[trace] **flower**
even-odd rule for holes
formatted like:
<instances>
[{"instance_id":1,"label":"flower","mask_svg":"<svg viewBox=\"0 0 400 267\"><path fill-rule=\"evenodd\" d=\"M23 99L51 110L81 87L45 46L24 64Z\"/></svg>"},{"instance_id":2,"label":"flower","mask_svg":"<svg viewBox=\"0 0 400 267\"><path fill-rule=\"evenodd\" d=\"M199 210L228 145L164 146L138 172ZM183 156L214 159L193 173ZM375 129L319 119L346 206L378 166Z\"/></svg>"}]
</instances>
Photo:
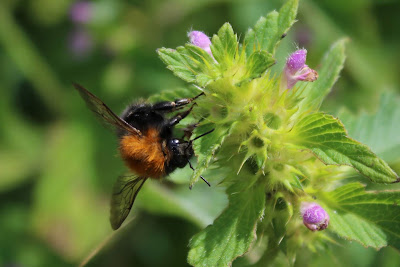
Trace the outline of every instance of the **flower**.
<instances>
[{"instance_id":1,"label":"flower","mask_svg":"<svg viewBox=\"0 0 400 267\"><path fill-rule=\"evenodd\" d=\"M329 223L329 216L325 210L319 205L317 203L311 202L303 202L301 205L301 210L300 208L302 219L303 217L303 222L306 227L312 231L318 231L323 230L327 228Z\"/></svg>"},{"instance_id":2,"label":"flower","mask_svg":"<svg viewBox=\"0 0 400 267\"><path fill-rule=\"evenodd\" d=\"M283 78L286 83L286 88L289 89L293 87L298 81L307 81L314 82L318 77L318 73L314 70L308 67L305 63L306 62L307 50L305 49L300 49L291 54L288 58L285 65Z\"/></svg>"},{"instance_id":3,"label":"flower","mask_svg":"<svg viewBox=\"0 0 400 267\"><path fill-rule=\"evenodd\" d=\"M75 3L71 6L70 13L70 18L74 23L83 24L89 22L92 17L93 5L92 3L83 1L79 1Z\"/></svg>"},{"instance_id":4,"label":"flower","mask_svg":"<svg viewBox=\"0 0 400 267\"><path fill-rule=\"evenodd\" d=\"M211 55L212 55L212 53L210 47L211 43L210 39L207 35L200 31L192 31L188 33L188 36L192 44L201 48Z\"/></svg>"}]
</instances>

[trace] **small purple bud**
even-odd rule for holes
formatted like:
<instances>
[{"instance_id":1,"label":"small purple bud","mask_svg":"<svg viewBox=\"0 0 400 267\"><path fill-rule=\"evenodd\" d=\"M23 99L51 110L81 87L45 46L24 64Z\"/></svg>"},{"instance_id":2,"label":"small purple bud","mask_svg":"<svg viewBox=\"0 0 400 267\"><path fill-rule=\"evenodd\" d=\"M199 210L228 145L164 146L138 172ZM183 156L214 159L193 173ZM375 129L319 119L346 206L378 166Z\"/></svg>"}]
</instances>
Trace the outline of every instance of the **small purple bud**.
<instances>
[{"instance_id":1,"label":"small purple bud","mask_svg":"<svg viewBox=\"0 0 400 267\"><path fill-rule=\"evenodd\" d=\"M305 49L300 49L291 54L288 58L284 70L284 77L286 84L287 89L291 88L299 81L307 81L314 82L318 77L318 73L314 70L310 68L305 64L306 60L307 52Z\"/></svg>"},{"instance_id":2,"label":"small purple bud","mask_svg":"<svg viewBox=\"0 0 400 267\"><path fill-rule=\"evenodd\" d=\"M294 74L299 71L304 67L306 61L307 51L304 49L300 49L291 54L287 60L286 65L287 70L292 74Z\"/></svg>"},{"instance_id":3,"label":"small purple bud","mask_svg":"<svg viewBox=\"0 0 400 267\"><path fill-rule=\"evenodd\" d=\"M73 4L70 10L70 19L75 23L80 23L84 24L90 21L91 17L92 19L93 4L89 2L83 1L78 1Z\"/></svg>"},{"instance_id":4,"label":"small purple bud","mask_svg":"<svg viewBox=\"0 0 400 267\"><path fill-rule=\"evenodd\" d=\"M303 202L301 205L301 210L300 208L302 219L303 217L303 222L306 227L312 231L319 231L323 230L327 228L329 223L329 216L325 210L319 205L317 203Z\"/></svg>"},{"instance_id":5,"label":"small purple bud","mask_svg":"<svg viewBox=\"0 0 400 267\"><path fill-rule=\"evenodd\" d=\"M212 53L210 47L211 43L210 39L207 35L200 31L192 31L188 33L188 36L192 44L201 48L211 55L212 55Z\"/></svg>"}]
</instances>

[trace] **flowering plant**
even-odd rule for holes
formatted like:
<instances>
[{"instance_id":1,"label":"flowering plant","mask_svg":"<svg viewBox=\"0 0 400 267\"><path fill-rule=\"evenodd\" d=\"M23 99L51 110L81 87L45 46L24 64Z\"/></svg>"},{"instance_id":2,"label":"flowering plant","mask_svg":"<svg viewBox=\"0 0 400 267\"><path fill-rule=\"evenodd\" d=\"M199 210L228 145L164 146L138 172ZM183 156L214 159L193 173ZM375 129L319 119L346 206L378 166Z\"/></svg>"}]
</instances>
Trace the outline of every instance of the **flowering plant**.
<instances>
[{"instance_id":1,"label":"flowering plant","mask_svg":"<svg viewBox=\"0 0 400 267\"><path fill-rule=\"evenodd\" d=\"M198 100L193 112L196 120L201 121L194 131L194 137L214 129L212 133L197 141L193 146L197 157L197 165L190 181L190 186L194 185L202 174L210 167L219 168L220 183L226 186L229 205L215 221L191 239L188 263L197 266L225 266L251 249L253 263L271 262L281 252L293 263L298 250L304 246L314 251L326 242L332 241L329 231L349 240L354 240L364 245L379 248L389 245L400 248L400 230L397 217L400 191L366 191L361 182L348 182L352 168L375 183L389 184L399 182L399 176L367 146L351 138L340 120L319 110L320 105L338 78L345 59L345 39L337 41L326 54L317 71L306 65L307 50L297 50L287 58L285 67L281 74L273 74L271 68L278 59L274 58L276 48L295 21L299 0L289 0L278 12L274 11L259 19L255 26L246 33L241 43L228 22L210 40L204 33L196 31L189 32L190 43L175 49L162 48L158 50L159 56L175 75L204 92L206 96ZM180 90L175 96L180 97Z\"/></svg>"}]
</instances>

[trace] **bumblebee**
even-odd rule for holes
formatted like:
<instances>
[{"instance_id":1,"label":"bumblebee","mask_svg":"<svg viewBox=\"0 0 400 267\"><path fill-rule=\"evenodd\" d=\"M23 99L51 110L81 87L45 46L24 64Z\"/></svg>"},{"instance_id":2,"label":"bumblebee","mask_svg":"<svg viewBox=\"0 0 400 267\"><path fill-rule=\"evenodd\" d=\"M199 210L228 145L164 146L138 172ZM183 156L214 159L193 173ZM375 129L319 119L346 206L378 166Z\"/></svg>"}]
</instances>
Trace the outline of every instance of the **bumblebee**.
<instances>
[{"instance_id":1,"label":"bumblebee","mask_svg":"<svg viewBox=\"0 0 400 267\"><path fill-rule=\"evenodd\" d=\"M119 228L128 215L138 193L148 178L159 179L171 173L178 168L183 168L188 164L193 171L190 159L194 154L192 142L197 139L212 132L212 130L201 135L191 140L187 141L182 138L175 138L173 135L173 129L180 121L189 115L193 108L194 104L186 110L178 113L170 118L165 115L180 110L204 94L204 92L192 98L179 99L172 102L165 101L152 104L147 103L133 104L129 106L118 116L105 104L98 98L86 89L78 84L73 84L76 89L84 100L91 111L97 115L101 122L111 127L115 130L119 140L119 150L121 157L127 166L132 171L132 175L118 177L113 189L113 194L111 198L110 220L112 228L116 230ZM210 187L210 184L201 176L201 177Z\"/></svg>"}]
</instances>

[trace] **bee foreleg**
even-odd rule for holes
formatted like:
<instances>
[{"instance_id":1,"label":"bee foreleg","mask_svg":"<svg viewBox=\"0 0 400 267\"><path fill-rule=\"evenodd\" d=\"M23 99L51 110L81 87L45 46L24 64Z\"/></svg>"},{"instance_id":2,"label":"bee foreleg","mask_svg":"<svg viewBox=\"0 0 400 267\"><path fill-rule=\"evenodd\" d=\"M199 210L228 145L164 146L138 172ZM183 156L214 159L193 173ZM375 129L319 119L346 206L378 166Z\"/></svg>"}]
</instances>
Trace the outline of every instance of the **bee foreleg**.
<instances>
[{"instance_id":1,"label":"bee foreleg","mask_svg":"<svg viewBox=\"0 0 400 267\"><path fill-rule=\"evenodd\" d=\"M196 103L194 103L189 109L183 112L179 113L170 119L168 123L170 127L177 125L180 121L189 115L193 108Z\"/></svg>"},{"instance_id":2,"label":"bee foreleg","mask_svg":"<svg viewBox=\"0 0 400 267\"><path fill-rule=\"evenodd\" d=\"M176 100L172 102L160 102L153 105L153 109L157 111L171 112L175 111L181 107L182 107L190 103L195 100L202 95L204 95L203 91L202 93L192 98L185 98Z\"/></svg>"}]
</instances>

